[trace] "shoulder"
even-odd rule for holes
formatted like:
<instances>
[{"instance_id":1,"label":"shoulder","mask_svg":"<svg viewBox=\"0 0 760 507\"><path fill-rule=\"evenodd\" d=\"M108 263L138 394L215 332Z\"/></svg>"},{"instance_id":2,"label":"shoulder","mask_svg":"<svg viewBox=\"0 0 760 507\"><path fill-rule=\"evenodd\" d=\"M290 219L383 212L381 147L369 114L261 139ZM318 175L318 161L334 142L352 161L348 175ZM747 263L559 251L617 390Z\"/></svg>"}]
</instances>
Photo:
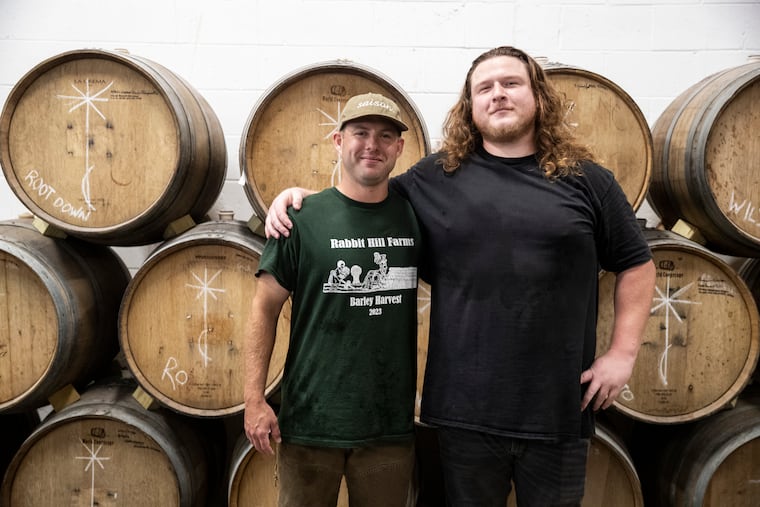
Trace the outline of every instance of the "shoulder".
<instances>
[{"instance_id":1,"label":"shoulder","mask_svg":"<svg viewBox=\"0 0 760 507\"><path fill-rule=\"evenodd\" d=\"M589 161L581 161L581 168L582 174L589 178L601 181L609 181L614 180L614 173L605 167L597 163Z\"/></svg>"},{"instance_id":2,"label":"shoulder","mask_svg":"<svg viewBox=\"0 0 760 507\"><path fill-rule=\"evenodd\" d=\"M402 195L406 195L416 182L432 178L437 174L443 172L443 166L438 162L442 157L442 153L438 152L426 156L421 159L406 171L395 176L390 181L390 187L402 193Z\"/></svg>"},{"instance_id":3,"label":"shoulder","mask_svg":"<svg viewBox=\"0 0 760 507\"><path fill-rule=\"evenodd\" d=\"M330 209L340 203L336 196L336 191L332 186L319 192L305 197L300 210L296 210L291 206L288 207L287 212L291 220L303 220L315 216L324 216L325 209Z\"/></svg>"},{"instance_id":4,"label":"shoulder","mask_svg":"<svg viewBox=\"0 0 760 507\"><path fill-rule=\"evenodd\" d=\"M619 186L612 171L597 163L586 161L581 162L581 176L572 176L584 184L590 186L595 193L600 197L606 195L609 191L614 189Z\"/></svg>"},{"instance_id":5,"label":"shoulder","mask_svg":"<svg viewBox=\"0 0 760 507\"><path fill-rule=\"evenodd\" d=\"M422 158L410 168L399 176L417 176L427 174L434 172L443 171L443 167L439 161L442 157L442 153L438 152L426 156Z\"/></svg>"}]
</instances>

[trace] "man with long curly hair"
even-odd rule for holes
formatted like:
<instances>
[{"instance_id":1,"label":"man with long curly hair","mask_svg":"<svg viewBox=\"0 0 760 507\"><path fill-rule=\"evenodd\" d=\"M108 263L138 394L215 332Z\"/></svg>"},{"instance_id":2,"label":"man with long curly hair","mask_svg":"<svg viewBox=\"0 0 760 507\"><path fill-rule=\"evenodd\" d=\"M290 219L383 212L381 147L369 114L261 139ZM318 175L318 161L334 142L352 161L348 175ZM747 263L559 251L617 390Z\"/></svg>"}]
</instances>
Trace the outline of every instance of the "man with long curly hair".
<instances>
[{"instance_id":1,"label":"man with long curly hair","mask_svg":"<svg viewBox=\"0 0 760 507\"><path fill-rule=\"evenodd\" d=\"M630 378L649 313L656 275L650 251L631 207L612 173L595 162L592 153L575 139L566 122L562 97L552 88L539 64L523 51L512 47L497 47L477 57L470 68L458 100L446 118L442 148L390 182L410 201L421 225L427 251L421 276L432 285L431 323L420 421L437 427L447 500L450 506L504 507L513 482L518 506L580 505L583 496L589 439L593 432L595 411L608 408ZM617 273L614 300L615 318L609 350L595 358L599 269ZM287 233L283 203L273 204L267 222L268 234ZM294 196L293 207L300 207L300 190L281 194L283 202Z\"/></svg>"}]
</instances>

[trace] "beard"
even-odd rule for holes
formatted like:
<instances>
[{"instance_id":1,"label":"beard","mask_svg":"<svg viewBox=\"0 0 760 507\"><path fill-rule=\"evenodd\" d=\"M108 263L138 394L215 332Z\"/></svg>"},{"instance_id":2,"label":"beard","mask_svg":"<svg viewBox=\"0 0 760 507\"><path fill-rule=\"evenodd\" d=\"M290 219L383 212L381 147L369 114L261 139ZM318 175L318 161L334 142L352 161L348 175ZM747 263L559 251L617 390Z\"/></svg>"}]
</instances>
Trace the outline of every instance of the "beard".
<instances>
[{"instance_id":1,"label":"beard","mask_svg":"<svg viewBox=\"0 0 760 507\"><path fill-rule=\"evenodd\" d=\"M489 122L476 122L475 125L484 140L491 143L510 143L523 140L526 136L533 135L534 128L533 119L518 118L516 121L494 125Z\"/></svg>"},{"instance_id":2,"label":"beard","mask_svg":"<svg viewBox=\"0 0 760 507\"><path fill-rule=\"evenodd\" d=\"M513 116L507 122L500 118L496 118L492 119L491 114L484 117L473 118L473 121L484 141L495 144L512 143L520 141L524 141L526 137L533 136L535 131L536 112L534 109L531 114L525 114L525 111L518 112L512 109Z\"/></svg>"}]
</instances>

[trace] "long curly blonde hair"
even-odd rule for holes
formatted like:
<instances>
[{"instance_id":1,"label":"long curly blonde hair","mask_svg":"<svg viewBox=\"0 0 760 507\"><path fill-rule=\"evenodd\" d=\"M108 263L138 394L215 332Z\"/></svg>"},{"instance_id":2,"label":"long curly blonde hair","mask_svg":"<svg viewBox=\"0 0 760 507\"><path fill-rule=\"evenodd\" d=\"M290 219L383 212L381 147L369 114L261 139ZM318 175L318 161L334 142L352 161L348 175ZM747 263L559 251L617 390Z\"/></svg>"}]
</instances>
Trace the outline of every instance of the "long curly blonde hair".
<instances>
[{"instance_id":1,"label":"long curly blonde hair","mask_svg":"<svg viewBox=\"0 0 760 507\"><path fill-rule=\"evenodd\" d=\"M439 161L446 172L452 172L459 168L463 159L472 153L483 141L482 136L474 124L472 116L471 77L477 66L488 59L500 56L508 56L518 58L526 65L536 103L537 111L535 121L535 142L539 164L548 178L555 178L573 174L581 174L580 163L584 160L595 161L594 157L589 148L579 143L565 119L567 109L564 98L547 80L542 67L536 61L523 51L510 46L502 46L487 51L474 60L467 74L466 79L457 102L448 113L443 128L443 140L441 146L442 157Z\"/></svg>"}]
</instances>

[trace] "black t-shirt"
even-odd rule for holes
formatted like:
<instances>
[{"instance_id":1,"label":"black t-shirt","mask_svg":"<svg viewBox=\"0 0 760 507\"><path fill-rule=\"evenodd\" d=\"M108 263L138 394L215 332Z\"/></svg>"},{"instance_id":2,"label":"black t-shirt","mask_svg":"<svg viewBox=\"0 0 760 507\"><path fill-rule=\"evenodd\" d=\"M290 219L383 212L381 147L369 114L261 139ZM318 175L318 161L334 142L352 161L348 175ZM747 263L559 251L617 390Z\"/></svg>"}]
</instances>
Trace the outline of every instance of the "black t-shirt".
<instances>
[{"instance_id":1,"label":"black t-shirt","mask_svg":"<svg viewBox=\"0 0 760 507\"><path fill-rule=\"evenodd\" d=\"M448 175L436 161L439 155L430 155L390 183L410 200L421 225L425 247L422 275L432 286L431 323L420 420L426 423L454 426L511 436L547 439L588 437L593 431L593 412L580 412L580 373L592 364L595 354L598 269L619 272L649 260L652 256L629 203L611 172L595 164L583 164L583 175L550 180L544 176L534 156L515 159L498 158L481 149L465 160L458 170Z\"/></svg>"}]
</instances>

